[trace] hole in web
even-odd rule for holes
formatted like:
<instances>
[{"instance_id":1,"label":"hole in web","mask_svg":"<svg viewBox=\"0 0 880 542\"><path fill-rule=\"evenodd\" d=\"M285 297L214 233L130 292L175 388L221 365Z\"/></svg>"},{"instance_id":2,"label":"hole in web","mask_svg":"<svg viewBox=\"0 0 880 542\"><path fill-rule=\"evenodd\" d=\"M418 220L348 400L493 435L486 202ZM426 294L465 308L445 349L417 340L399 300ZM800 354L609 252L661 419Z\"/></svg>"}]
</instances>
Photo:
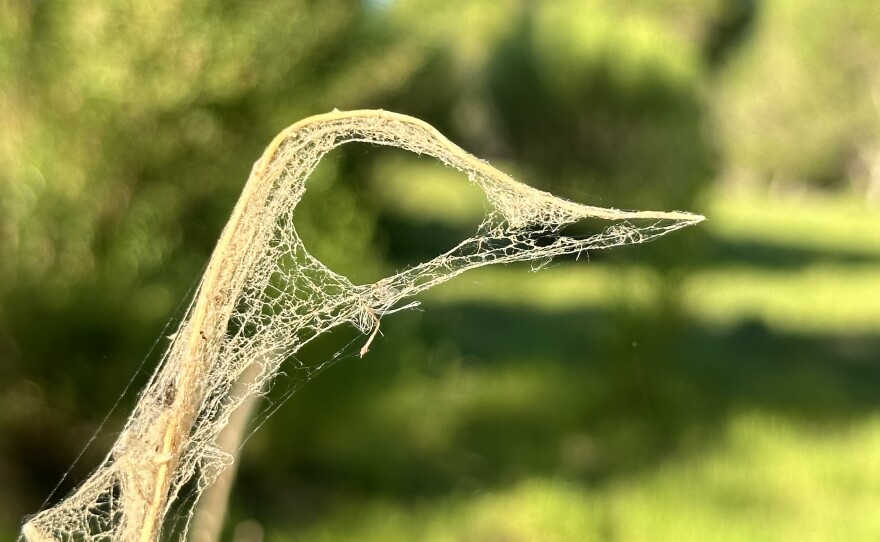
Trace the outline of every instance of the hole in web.
<instances>
[{"instance_id":1,"label":"hole in web","mask_svg":"<svg viewBox=\"0 0 880 542\"><path fill-rule=\"evenodd\" d=\"M541 247L551 246L559 240L561 236L581 241L590 240L591 248L580 252L557 256L553 259L559 261L580 259L585 252L592 259L604 260L609 259L619 260L621 256L614 251L597 250L604 247L630 243L640 243L645 235L654 235L666 228L674 226L674 222L649 219L610 220L595 218L586 218L563 226L557 230L543 230L537 227L532 234L535 245ZM623 260L627 259L627 251L623 251Z\"/></svg>"},{"instance_id":2,"label":"hole in web","mask_svg":"<svg viewBox=\"0 0 880 542\"><path fill-rule=\"evenodd\" d=\"M544 247L552 245L559 240L560 237L568 237L579 240L584 240L594 238L600 235L607 234L610 228L615 224L620 224L624 221L612 221L596 218L585 218L573 223L567 224L556 230L545 230L539 226L532 229L536 246ZM563 259L568 256L556 256Z\"/></svg>"},{"instance_id":3,"label":"hole in web","mask_svg":"<svg viewBox=\"0 0 880 542\"><path fill-rule=\"evenodd\" d=\"M391 148L353 144L334 151L324 158L306 183L306 190L295 211L295 227L307 250L330 269L357 284L373 283L398 271L420 264L446 252L474 234L485 217L490 206L482 190L459 171L444 166L433 158Z\"/></svg>"}]
</instances>

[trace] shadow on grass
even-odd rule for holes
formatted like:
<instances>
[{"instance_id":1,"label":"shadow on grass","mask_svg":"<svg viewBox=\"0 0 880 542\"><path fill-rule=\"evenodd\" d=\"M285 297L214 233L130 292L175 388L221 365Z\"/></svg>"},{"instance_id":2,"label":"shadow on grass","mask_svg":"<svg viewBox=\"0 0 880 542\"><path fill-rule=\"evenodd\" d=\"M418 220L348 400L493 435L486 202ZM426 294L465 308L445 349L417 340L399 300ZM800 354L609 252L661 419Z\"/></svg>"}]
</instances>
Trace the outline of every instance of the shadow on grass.
<instances>
[{"instance_id":1,"label":"shadow on grass","mask_svg":"<svg viewBox=\"0 0 880 542\"><path fill-rule=\"evenodd\" d=\"M268 519L270 514L290 520L293 509L302 522L317 516L325 504L375 495L405 501L453 492L492 489L534 475L563 476L592 486L662 465L667 458L709 450L722 435L728 418L741 411L759 409L827 429L853 421L879 408L880 336L843 337L778 333L756 321L731 328L715 328L669 315L654 317L583 310L551 313L521 312L490 305L468 304L438 308L413 316L382 321L386 338L378 340L366 359L347 359L305 386L268 424L268 429L245 454L236 498L241 509ZM329 339L303 355L323 357L354 335Z\"/></svg>"},{"instance_id":2,"label":"shadow on grass","mask_svg":"<svg viewBox=\"0 0 880 542\"><path fill-rule=\"evenodd\" d=\"M689 230L675 239L665 239L663 243L640 246L627 251L611 252L599 250L589 251L590 259L611 263L617 262L631 264L641 259L647 262L665 262L679 266L684 262L693 269L741 267L746 266L771 270L788 271L798 270L817 264L830 264L851 266L880 264L880 255L870 249L860 250L851 247L817 248L802 247L755 240L731 240L705 232ZM387 232L389 250L388 258L399 268L426 260L452 247L475 230L451 226L437 222L411 221L384 215L382 232ZM573 261L578 259L578 254L554 258L556 262ZM678 245L678 250L669 250L671 242Z\"/></svg>"},{"instance_id":3,"label":"shadow on grass","mask_svg":"<svg viewBox=\"0 0 880 542\"><path fill-rule=\"evenodd\" d=\"M770 269L787 270L795 270L819 263L829 263L843 265L863 265L880 263L880 255L868 250L862 251L844 247L839 247L832 249L820 249L743 240L733 241L728 239L712 238L706 256L700 263L703 267L728 267L732 265L742 266L746 265Z\"/></svg>"}]
</instances>

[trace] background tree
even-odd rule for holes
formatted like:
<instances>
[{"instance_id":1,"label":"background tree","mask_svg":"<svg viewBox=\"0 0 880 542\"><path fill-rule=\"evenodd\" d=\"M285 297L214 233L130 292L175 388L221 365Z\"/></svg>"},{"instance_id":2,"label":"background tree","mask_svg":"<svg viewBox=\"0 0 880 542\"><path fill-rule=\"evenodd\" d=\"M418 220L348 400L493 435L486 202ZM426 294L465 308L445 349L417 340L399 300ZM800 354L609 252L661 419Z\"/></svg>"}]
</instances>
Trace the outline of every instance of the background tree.
<instances>
[{"instance_id":1,"label":"background tree","mask_svg":"<svg viewBox=\"0 0 880 542\"><path fill-rule=\"evenodd\" d=\"M833 4L810 0L464 1L169 1L160 5L103 1L27 2L0 0L0 334L0 533L16 533L21 515L36 509L96 430L154 341L163 329L197 278L255 160L275 133L297 119L333 109L382 108L422 117L469 151L528 183L581 202L624 208L680 208L709 215L706 227L654 246L605 254L535 274L517 268L450 285L429 299L432 310L386 321L366 363L346 360L302 389L273 415L247 443L226 534L252 517L278 540L295 530L308 540L358 538L461 539L582 539L584 529L599 538L650 538L676 539L722 520L731 536L754 540L753 524L786 540L821 535L833 514L852 515L853 502L875 509L873 453L880 321L876 311L879 225L863 201L880 187L876 58L880 16L872 0ZM403 154L355 145L327 157L298 209L297 228L312 253L358 282L368 282L447 247L473 232L486 202L447 170ZM64 493L100 460L134 397L131 390L56 495ZM319 360L344 349L354 337L341 332L301 354ZM845 522L851 539L876 539L870 513ZM272 411L288 399L283 377L264 406ZM138 390L155 362L155 351L130 386ZM766 510L797 510L799 521L782 521ZM798 499L777 488L808 487Z\"/></svg>"}]
</instances>

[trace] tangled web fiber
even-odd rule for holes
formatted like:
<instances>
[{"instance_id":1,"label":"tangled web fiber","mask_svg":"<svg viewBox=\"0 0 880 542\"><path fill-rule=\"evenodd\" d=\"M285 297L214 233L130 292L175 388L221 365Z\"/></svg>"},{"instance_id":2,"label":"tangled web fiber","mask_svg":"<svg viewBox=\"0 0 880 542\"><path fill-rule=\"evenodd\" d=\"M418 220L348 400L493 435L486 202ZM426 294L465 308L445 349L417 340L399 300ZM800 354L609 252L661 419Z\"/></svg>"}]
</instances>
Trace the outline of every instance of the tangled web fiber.
<instances>
[{"instance_id":1,"label":"tangled web fiber","mask_svg":"<svg viewBox=\"0 0 880 542\"><path fill-rule=\"evenodd\" d=\"M556 256L646 241L702 220L702 216L681 212L624 211L576 204L522 184L454 145L429 125L413 117L382 111L366 110L323 114L300 121L280 133L257 161L178 330L113 447L93 474L62 502L31 517L23 527L22 538L27 541L154 541L163 537L163 525L173 506L183 509L184 527L177 532L185 540L189 521L200 494L234 459L217 447L216 440L234 410L249 396L264 393L265 386L303 345L338 325L351 324L370 336L360 354L365 354L383 315L415 305L407 299L464 272L485 265L530 260L544 261ZM351 141L391 146L430 156L462 172L486 193L490 208L474 235L443 254L371 284L357 285L326 267L306 250L294 227L295 209L306 188L306 181L326 152ZM564 226L586 219L606 219L612 222L603 230L586 238L565 235ZM246 386L236 385L245 370L256 363L258 376ZM315 371L314 367L297 366L295 357L285 371ZM196 494L183 506L179 503L184 492Z\"/></svg>"}]
</instances>

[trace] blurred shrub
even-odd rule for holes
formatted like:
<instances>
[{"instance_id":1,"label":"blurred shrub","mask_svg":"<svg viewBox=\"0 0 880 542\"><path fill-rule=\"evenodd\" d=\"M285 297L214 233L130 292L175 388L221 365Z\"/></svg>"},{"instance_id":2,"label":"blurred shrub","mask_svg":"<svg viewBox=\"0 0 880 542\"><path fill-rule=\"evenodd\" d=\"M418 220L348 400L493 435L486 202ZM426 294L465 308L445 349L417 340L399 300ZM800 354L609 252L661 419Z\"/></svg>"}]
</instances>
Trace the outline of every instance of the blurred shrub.
<instances>
[{"instance_id":1,"label":"blurred shrub","mask_svg":"<svg viewBox=\"0 0 880 542\"><path fill-rule=\"evenodd\" d=\"M625 6L603 1L538 3L525 11L491 63L489 75L490 92L511 152L531 169L530 173L556 189L560 185L582 199L634 208L643 206L685 208L713 176L712 157L702 129L702 106L698 91L702 69L701 42L677 27L695 14L679 11L677 20L639 3Z\"/></svg>"},{"instance_id":2,"label":"blurred shrub","mask_svg":"<svg viewBox=\"0 0 880 542\"><path fill-rule=\"evenodd\" d=\"M880 171L880 65L877 61L877 51L880 46L880 4L871 0L859 0L842 4L811 0L795 2L787 0L770 0L760 3L751 36L720 76L713 97L715 124L724 161L732 172L766 182L774 179L790 185L802 182L815 187L846 187L849 181L866 190L871 170Z\"/></svg>"},{"instance_id":3,"label":"blurred shrub","mask_svg":"<svg viewBox=\"0 0 880 542\"><path fill-rule=\"evenodd\" d=\"M198 274L256 157L279 129L302 117L337 106L352 108L371 101L414 71L422 57L370 28L367 14L358 2L340 0L315 4L303 1L236 5L220 2L164 2L160 7L133 2L22 3L10 10L16 35L9 43L3 69L10 84L3 86L0 204L0 242L7 257L0 258L0 295L4 299L3 324L15 338L15 346L2 357L12 364L25 352L31 371L41 364L56 365L54 347L40 338L49 334L65 345L69 378L103 355L136 361L143 351L127 351L125 346L145 344ZM362 71L388 54L396 58L392 72ZM119 374L129 374L132 365L124 363ZM370 227L357 229L369 237ZM112 373L115 362L104 367Z\"/></svg>"},{"instance_id":4,"label":"blurred shrub","mask_svg":"<svg viewBox=\"0 0 880 542\"><path fill-rule=\"evenodd\" d=\"M205 262L255 158L281 128L308 115L336 108L381 107L421 116L478 156L517 164L519 178L570 198L603 206L695 209L695 200L720 169L835 186L880 164L876 101L879 72L872 54L879 44L880 14L871 0L847 3L729 0L559 0L554 2L478 0L366 2L351 0L240 3L200 0L145 4L128 1L0 2L0 202L0 387L0 405L31 396L26 409L5 409L0 421L0 488L55 482L33 474L66 468L70 456L31 458L30 450L80 447L108 406ZM569 429L610 412L635 418L647 411L670 426L688 403L667 362L681 334L675 274L667 271L656 287L662 298L652 310L625 307L591 316L605 326L601 335L569 333L581 358L605 358L581 373L578 397L552 396L559 408L532 418L518 416L577 372L562 366L542 381L528 372L543 359L523 361L520 376L535 387L502 389L480 404L463 404L458 388L505 384L494 372L445 365L461 356L436 354L455 317L470 310L478 324L480 338L497 325L500 338L521 315L458 307L421 326L386 328L399 345L371 365L356 366L334 384L314 383L297 412L280 411L277 424L255 439L254 462L270 464L274 478L244 475L242 481L267 489L243 494L275 496L297 486L276 473L295 473L308 483L397 492L506 478L505 466L455 456L467 438L492 457L509 420L522 421L524 438L507 446L510 468L534 469L556 461L555 449L531 449L556 437L543 425L552 418ZM296 225L311 249L344 274L370 276L413 262L472 226L483 206L479 195L462 202L465 181L411 156L391 158L375 149L346 149L321 164L299 212ZM634 253L668 270L695 254L684 235ZM636 426L617 458L666 438L663 423L649 430ZM430 395L419 371L451 374L453 386ZM312 353L325 360L354 337L343 334ZM403 428L407 442L396 457L386 457L386 445ZM368 418L355 435L343 426L352 410ZM556 329L542 313L546 335L528 344L553 343ZM450 427L460 411L472 420L472 427Z\"/></svg>"},{"instance_id":5,"label":"blurred shrub","mask_svg":"<svg viewBox=\"0 0 880 542\"><path fill-rule=\"evenodd\" d=\"M53 485L95 428L95 421L108 410L149 345L197 278L255 160L275 134L290 123L317 112L375 105L406 82L426 58L416 45L392 37L357 0L244 3L171 1L156 5L133 2L1 2L0 41L0 253L0 401L16 396L16 388L37 389L33 408L7 411L0 419L2 457L28 457L28 450L60 448L64 452L4 469L22 480ZM374 218L327 212L317 206L302 216L304 230L347 230L338 249L370 266L364 253L374 232ZM335 185L321 195L340 204L357 197L350 185ZM35 507L22 493L13 498L13 515ZM3 489L29 485L4 479ZM30 491L43 497L48 486ZM125 415L125 402L116 415Z\"/></svg>"}]
</instances>

